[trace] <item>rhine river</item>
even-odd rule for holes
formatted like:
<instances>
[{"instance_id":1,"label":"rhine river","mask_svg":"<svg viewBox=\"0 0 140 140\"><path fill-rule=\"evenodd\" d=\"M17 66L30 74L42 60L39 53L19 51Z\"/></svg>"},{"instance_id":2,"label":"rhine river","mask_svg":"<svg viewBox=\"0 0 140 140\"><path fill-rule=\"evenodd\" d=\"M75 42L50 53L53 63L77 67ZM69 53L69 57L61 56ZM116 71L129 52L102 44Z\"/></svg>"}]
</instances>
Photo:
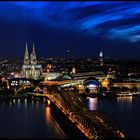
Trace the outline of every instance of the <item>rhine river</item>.
<instances>
[{"instance_id":1,"label":"rhine river","mask_svg":"<svg viewBox=\"0 0 140 140\"><path fill-rule=\"evenodd\" d=\"M8 101L0 101L0 138L43 138L54 139L58 138L62 139L66 138L66 137L63 131L58 124L53 118L51 114L51 108L45 105L45 103L38 101L27 101L27 99L22 100L20 99L12 99Z\"/></svg>"},{"instance_id":2,"label":"rhine river","mask_svg":"<svg viewBox=\"0 0 140 140\"><path fill-rule=\"evenodd\" d=\"M132 138L140 138L140 97L132 97L128 96L126 97L120 97L107 99L105 98L101 99L97 98L90 98L86 99L86 103L89 109L92 110L101 110L106 112L110 114L113 118L114 119L118 121L126 130L131 137Z\"/></svg>"},{"instance_id":3,"label":"rhine river","mask_svg":"<svg viewBox=\"0 0 140 140\"><path fill-rule=\"evenodd\" d=\"M0 101L0 138L49 138L53 139L54 138L58 138L62 139L67 138L64 131L61 128L61 127L53 117L51 114L51 110L52 108L47 106L44 102L38 100L36 101L27 101L27 99L22 100L20 99L10 99L12 100L4 101ZM85 99L85 103L90 110L102 110L111 114L112 117L120 122L132 138L140 138L140 97L119 97L110 99L104 98L87 98Z\"/></svg>"}]
</instances>

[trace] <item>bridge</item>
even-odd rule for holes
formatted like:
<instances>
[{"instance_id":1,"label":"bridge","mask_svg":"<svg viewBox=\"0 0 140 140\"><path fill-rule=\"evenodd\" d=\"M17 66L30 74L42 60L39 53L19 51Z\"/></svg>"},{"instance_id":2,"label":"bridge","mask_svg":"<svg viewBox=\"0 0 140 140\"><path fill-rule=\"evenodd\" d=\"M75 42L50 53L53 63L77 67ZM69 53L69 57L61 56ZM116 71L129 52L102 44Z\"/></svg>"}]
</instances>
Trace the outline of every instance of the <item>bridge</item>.
<instances>
[{"instance_id":1,"label":"bridge","mask_svg":"<svg viewBox=\"0 0 140 140\"><path fill-rule=\"evenodd\" d=\"M57 89L57 86L49 86L47 88L48 90L47 94L40 94L28 93L29 96L36 97L42 97L47 98L60 110L77 128L78 129L89 139L108 138L127 138L127 135L125 131L117 122L113 121L111 120L113 120L109 115L102 112L96 111L91 111L86 108L83 104L82 100L83 100L79 94L79 93L73 90L69 90Z\"/></svg>"}]
</instances>

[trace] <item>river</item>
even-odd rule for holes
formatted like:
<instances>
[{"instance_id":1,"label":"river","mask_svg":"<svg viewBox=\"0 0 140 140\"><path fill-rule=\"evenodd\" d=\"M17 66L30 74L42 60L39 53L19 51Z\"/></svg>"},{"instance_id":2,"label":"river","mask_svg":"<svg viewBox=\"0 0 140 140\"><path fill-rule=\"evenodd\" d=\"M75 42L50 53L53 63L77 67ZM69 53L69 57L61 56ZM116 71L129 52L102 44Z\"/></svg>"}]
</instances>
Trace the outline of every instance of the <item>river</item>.
<instances>
[{"instance_id":1,"label":"river","mask_svg":"<svg viewBox=\"0 0 140 140\"><path fill-rule=\"evenodd\" d=\"M61 128L57 122L53 117L51 113L51 111L52 107L47 106L43 101L30 101L26 99L11 99L9 100L0 100L0 138L47 138L53 139L58 138L62 139L67 138L64 131ZM102 110L109 113L115 119L121 123L122 125L127 131L130 134L131 138L140 138L140 97L132 97L128 96L130 97L126 97L108 98L110 99L104 98L86 98L84 102L90 110Z\"/></svg>"},{"instance_id":2,"label":"river","mask_svg":"<svg viewBox=\"0 0 140 140\"><path fill-rule=\"evenodd\" d=\"M53 139L58 138L62 139L66 138L66 137L63 131L55 120L51 114L51 108L44 103L39 101L27 101L27 99L22 100L20 99L10 99L12 100L4 101L0 101L0 138L42 138Z\"/></svg>"},{"instance_id":3,"label":"river","mask_svg":"<svg viewBox=\"0 0 140 140\"><path fill-rule=\"evenodd\" d=\"M136 97L128 96L127 97L123 97L111 98L107 99L107 98L100 99L102 98L86 98L85 102L90 110L99 110L104 111L108 113L123 126L131 137L132 138L140 138L140 97Z\"/></svg>"}]
</instances>

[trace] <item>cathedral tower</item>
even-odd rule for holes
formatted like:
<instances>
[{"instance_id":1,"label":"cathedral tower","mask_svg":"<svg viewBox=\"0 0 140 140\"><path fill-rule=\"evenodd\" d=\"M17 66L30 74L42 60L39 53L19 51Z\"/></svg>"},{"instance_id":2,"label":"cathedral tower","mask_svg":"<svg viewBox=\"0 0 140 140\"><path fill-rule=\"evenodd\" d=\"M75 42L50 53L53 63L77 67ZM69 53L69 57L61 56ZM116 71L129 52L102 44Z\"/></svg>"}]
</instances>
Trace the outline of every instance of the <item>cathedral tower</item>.
<instances>
[{"instance_id":1,"label":"cathedral tower","mask_svg":"<svg viewBox=\"0 0 140 140\"><path fill-rule=\"evenodd\" d=\"M29 56L27 43L26 42L26 47L24 57L24 65L29 65L30 61L29 63Z\"/></svg>"},{"instance_id":2,"label":"cathedral tower","mask_svg":"<svg viewBox=\"0 0 140 140\"><path fill-rule=\"evenodd\" d=\"M31 64L36 65L37 63L37 57L36 56L34 42L33 45L31 56L30 55L31 60Z\"/></svg>"}]
</instances>

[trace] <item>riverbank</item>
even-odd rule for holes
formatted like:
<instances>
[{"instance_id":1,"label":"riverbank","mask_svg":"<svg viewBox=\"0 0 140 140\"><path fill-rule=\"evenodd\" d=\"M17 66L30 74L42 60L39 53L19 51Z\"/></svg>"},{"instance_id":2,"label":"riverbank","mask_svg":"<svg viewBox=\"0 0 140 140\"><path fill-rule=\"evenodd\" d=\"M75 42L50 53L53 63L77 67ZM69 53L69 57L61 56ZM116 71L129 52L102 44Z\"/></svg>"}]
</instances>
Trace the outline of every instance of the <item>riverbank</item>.
<instances>
[{"instance_id":1,"label":"riverbank","mask_svg":"<svg viewBox=\"0 0 140 140\"><path fill-rule=\"evenodd\" d=\"M106 93L101 93L97 94L97 97L102 98L112 98L116 97L114 98L119 97L125 97L129 96L134 97L132 96L136 97L140 97L140 93L136 93L124 92L104 92Z\"/></svg>"}]
</instances>

